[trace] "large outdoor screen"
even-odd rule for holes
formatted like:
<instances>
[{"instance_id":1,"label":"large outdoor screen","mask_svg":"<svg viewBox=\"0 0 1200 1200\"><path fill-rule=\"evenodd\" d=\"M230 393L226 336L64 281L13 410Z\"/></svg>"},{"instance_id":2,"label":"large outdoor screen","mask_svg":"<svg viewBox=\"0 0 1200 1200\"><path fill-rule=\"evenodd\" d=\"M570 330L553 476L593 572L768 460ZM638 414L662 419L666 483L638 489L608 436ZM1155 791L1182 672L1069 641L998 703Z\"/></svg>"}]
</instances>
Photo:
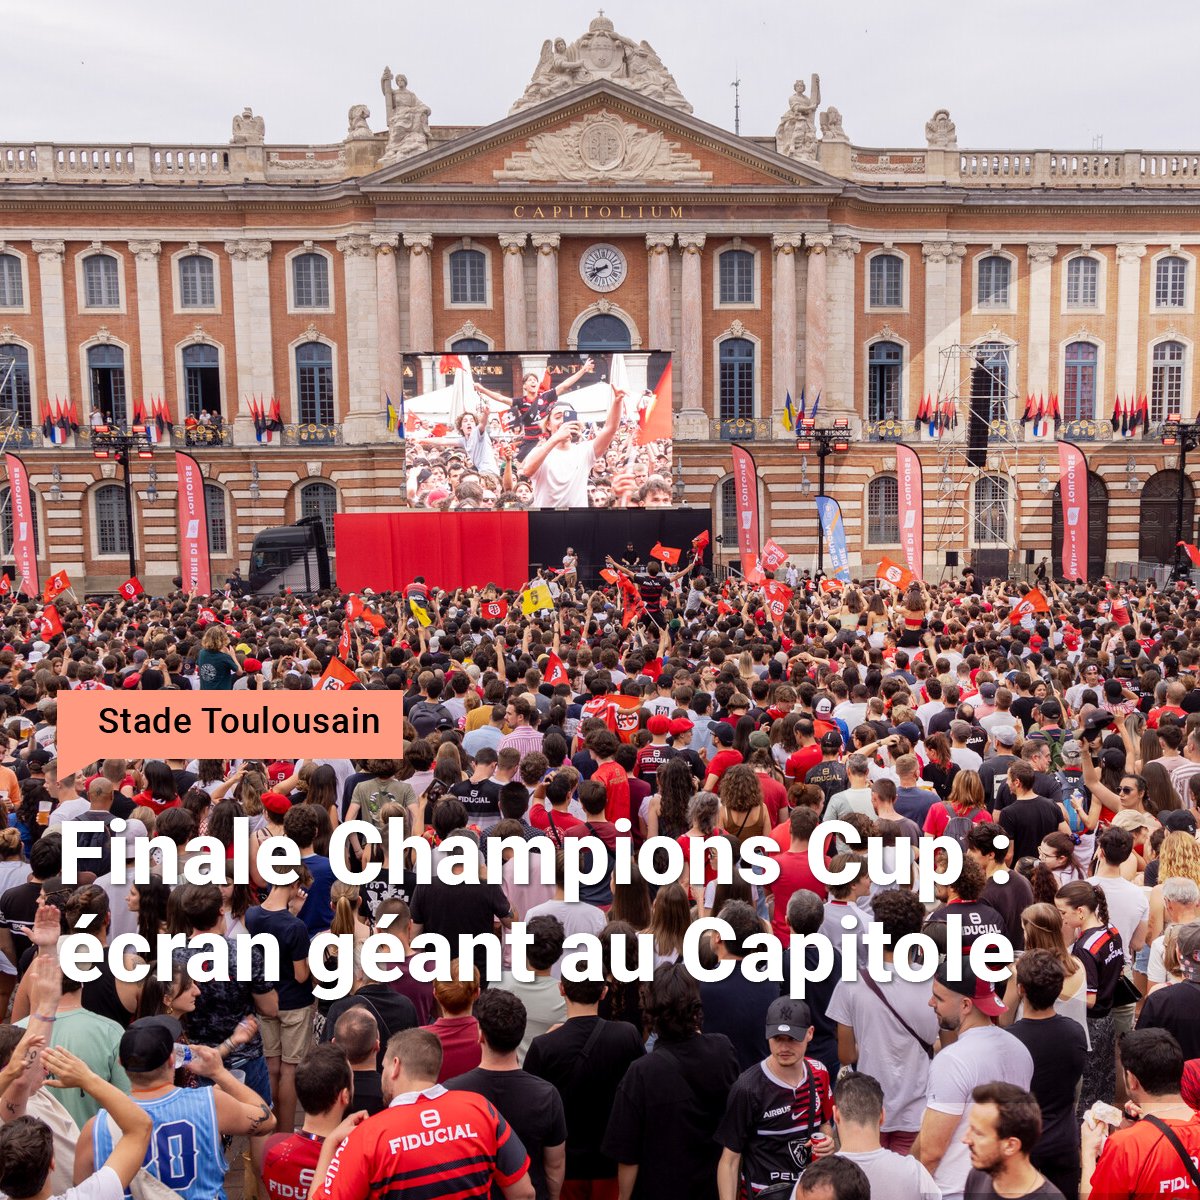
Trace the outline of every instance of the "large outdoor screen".
<instances>
[{"instance_id":1,"label":"large outdoor screen","mask_svg":"<svg viewBox=\"0 0 1200 1200\"><path fill-rule=\"evenodd\" d=\"M510 353L434 353L403 356L403 404L393 402L406 444L406 494L410 506L444 511L581 508L668 508L672 502L672 360L670 352L590 353L571 351L537 355Z\"/></svg>"}]
</instances>

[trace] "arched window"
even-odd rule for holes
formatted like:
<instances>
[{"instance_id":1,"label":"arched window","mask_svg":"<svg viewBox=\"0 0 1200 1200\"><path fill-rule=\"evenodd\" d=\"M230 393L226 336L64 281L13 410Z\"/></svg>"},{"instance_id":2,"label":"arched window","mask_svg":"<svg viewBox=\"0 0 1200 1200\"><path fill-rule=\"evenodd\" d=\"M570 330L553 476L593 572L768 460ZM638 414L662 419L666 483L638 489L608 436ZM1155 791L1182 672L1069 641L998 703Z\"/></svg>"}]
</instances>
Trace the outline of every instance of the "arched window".
<instances>
[{"instance_id":1,"label":"arched window","mask_svg":"<svg viewBox=\"0 0 1200 1200\"><path fill-rule=\"evenodd\" d=\"M903 261L899 256L891 254L880 254L870 259L869 288L869 303L871 307L901 307L903 303Z\"/></svg>"},{"instance_id":2,"label":"arched window","mask_svg":"<svg viewBox=\"0 0 1200 1200\"><path fill-rule=\"evenodd\" d=\"M196 344L184 348L182 355L185 387L186 415L198 420L203 412L218 420L222 418L220 383L219 356L217 347L207 344Z\"/></svg>"},{"instance_id":3,"label":"arched window","mask_svg":"<svg viewBox=\"0 0 1200 1200\"><path fill-rule=\"evenodd\" d=\"M899 543L898 506L898 481L894 475L878 475L869 482L867 494L867 545L889 545Z\"/></svg>"},{"instance_id":4,"label":"arched window","mask_svg":"<svg viewBox=\"0 0 1200 1200\"><path fill-rule=\"evenodd\" d=\"M1010 524L1010 491L1007 479L999 476L983 476L975 482L973 496L974 506L973 541L976 546L1008 542Z\"/></svg>"},{"instance_id":5,"label":"arched window","mask_svg":"<svg viewBox=\"0 0 1200 1200\"><path fill-rule=\"evenodd\" d=\"M300 424L334 424L333 372L331 347L319 342L309 342L298 346L295 353L298 396L298 411Z\"/></svg>"},{"instance_id":6,"label":"arched window","mask_svg":"<svg viewBox=\"0 0 1200 1200\"><path fill-rule=\"evenodd\" d=\"M13 253L0 254L0 307L18 308L23 306L23 290L21 260Z\"/></svg>"},{"instance_id":7,"label":"arched window","mask_svg":"<svg viewBox=\"0 0 1200 1200\"><path fill-rule=\"evenodd\" d=\"M870 345L868 360L868 420L872 422L900 418L902 413L902 379L903 349L898 343L883 341Z\"/></svg>"},{"instance_id":8,"label":"arched window","mask_svg":"<svg viewBox=\"0 0 1200 1200\"><path fill-rule=\"evenodd\" d=\"M1183 308L1186 303L1187 261L1181 257L1171 255L1157 260L1155 278L1155 306L1159 308Z\"/></svg>"},{"instance_id":9,"label":"arched window","mask_svg":"<svg viewBox=\"0 0 1200 1200\"><path fill-rule=\"evenodd\" d=\"M324 528L326 542L330 550L334 550L334 515L337 511L337 493L333 485L323 481L315 481L304 484L300 491L300 518L319 516Z\"/></svg>"},{"instance_id":10,"label":"arched window","mask_svg":"<svg viewBox=\"0 0 1200 1200\"><path fill-rule=\"evenodd\" d=\"M631 350L632 344L629 328L622 319L614 314L594 314L585 320L579 330L577 342L579 351L586 353L611 353Z\"/></svg>"},{"instance_id":11,"label":"arched window","mask_svg":"<svg viewBox=\"0 0 1200 1200\"><path fill-rule=\"evenodd\" d=\"M0 553L6 557L12 555L14 533L11 500L11 489L5 485L0 491ZM35 553L40 555L40 538L38 529L37 506L37 495L30 489L30 518L32 523Z\"/></svg>"},{"instance_id":12,"label":"arched window","mask_svg":"<svg viewBox=\"0 0 1200 1200\"><path fill-rule=\"evenodd\" d=\"M1152 353L1150 420L1155 423L1162 422L1168 414L1181 414L1185 352L1184 344L1176 341L1165 341L1154 346Z\"/></svg>"},{"instance_id":13,"label":"arched window","mask_svg":"<svg viewBox=\"0 0 1200 1200\"><path fill-rule=\"evenodd\" d=\"M225 493L221 487L211 483L204 483L204 495L207 523L208 551L213 555L227 555L229 550L228 524Z\"/></svg>"},{"instance_id":14,"label":"arched window","mask_svg":"<svg viewBox=\"0 0 1200 1200\"><path fill-rule=\"evenodd\" d=\"M206 256L197 254L187 256L179 260L180 305L184 308L212 308L215 304L214 262Z\"/></svg>"},{"instance_id":15,"label":"arched window","mask_svg":"<svg viewBox=\"0 0 1200 1200\"><path fill-rule=\"evenodd\" d=\"M755 414L755 347L753 342L743 338L728 338L719 344L719 416L722 421L752 419Z\"/></svg>"},{"instance_id":16,"label":"arched window","mask_svg":"<svg viewBox=\"0 0 1200 1200\"><path fill-rule=\"evenodd\" d=\"M0 349L0 408L9 409L17 413L17 424L23 428L32 428L31 391L28 350L19 344L1 344Z\"/></svg>"},{"instance_id":17,"label":"arched window","mask_svg":"<svg viewBox=\"0 0 1200 1200\"><path fill-rule=\"evenodd\" d=\"M1086 342L1072 342L1064 350L1064 369L1063 417L1066 422L1096 419L1096 382L1098 350L1094 344Z\"/></svg>"},{"instance_id":18,"label":"arched window","mask_svg":"<svg viewBox=\"0 0 1200 1200\"><path fill-rule=\"evenodd\" d=\"M313 252L296 255L292 260L293 286L293 302L295 308L328 308L330 303L329 278L329 265L325 255Z\"/></svg>"},{"instance_id":19,"label":"arched window","mask_svg":"<svg viewBox=\"0 0 1200 1200\"><path fill-rule=\"evenodd\" d=\"M720 530L725 544L736 549L738 543L738 516L735 479L731 476L720 484Z\"/></svg>"},{"instance_id":20,"label":"arched window","mask_svg":"<svg viewBox=\"0 0 1200 1200\"><path fill-rule=\"evenodd\" d=\"M102 555L123 555L129 552L129 529L126 515L123 488L115 484L105 484L94 491L94 505L98 553Z\"/></svg>"},{"instance_id":21,"label":"arched window","mask_svg":"<svg viewBox=\"0 0 1200 1200\"><path fill-rule=\"evenodd\" d=\"M126 423L126 395L124 353L122 348L109 344L91 346L87 352L87 357L90 381L90 396L92 408L101 412L104 423L124 427Z\"/></svg>"},{"instance_id":22,"label":"arched window","mask_svg":"<svg viewBox=\"0 0 1200 1200\"><path fill-rule=\"evenodd\" d=\"M108 254L91 254L83 261L84 295L84 303L86 308L116 308L120 305L118 260L113 256Z\"/></svg>"},{"instance_id":23,"label":"arched window","mask_svg":"<svg viewBox=\"0 0 1200 1200\"><path fill-rule=\"evenodd\" d=\"M483 251L465 248L452 251L449 256L450 300L451 304L472 305L485 305L487 297L486 276L487 265L486 256Z\"/></svg>"},{"instance_id":24,"label":"arched window","mask_svg":"<svg viewBox=\"0 0 1200 1200\"><path fill-rule=\"evenodd\" d=\"M472 337L463 337L451 342L451 350L457 353L470 355L477 354L485 354L491 352L488 344L480 339Z\"/></svg>"},{"instance_id":25,"label":"arched window","mask_svg":"<svg viewBox=\"0 0 1200 1200\"><path fill-rule=\"evenodd\" d=\"M982 363L987 373L987 394L989 401L989 421L1007 420L1009 415L1010 367L1010 347L1007 343L993 341L980 343L977 348L977 357Z\"/></svg>"},{"instance_id":26,"label":"arched window","mask_svg":"<svg viewBox=\"0 0 1200 1200\"><path fill-rule=\"evenodd\" d=\"M1098 293L1099 261L1089 256L1078 256L1067 261L1067 306L1074 308L1093 308L1097 306Z\"/></svg>"},{"instance_id":27,"label":"arched window","mask_svg":"<svg viewBox=\"0 0 1200 1200\"><path fill-rule=\"evenodd\" d=\"M754 253L740 249L730 249L721 253L718 260L719 278L719 296L721 304L751 304L754 300Z\"/></svg>"},{"instance_id":28,"label":"arched window","mask_svg":"<svg viewBox=\"0 0 1200 1200\"><path fill-rule=\"evenodd\" d=\"M1010 303L1010 287L1011 263L1009 259L1000 255L989 255L978 261L978 306L982 308L1007 308Z\"/></svg>"}]
</instances>

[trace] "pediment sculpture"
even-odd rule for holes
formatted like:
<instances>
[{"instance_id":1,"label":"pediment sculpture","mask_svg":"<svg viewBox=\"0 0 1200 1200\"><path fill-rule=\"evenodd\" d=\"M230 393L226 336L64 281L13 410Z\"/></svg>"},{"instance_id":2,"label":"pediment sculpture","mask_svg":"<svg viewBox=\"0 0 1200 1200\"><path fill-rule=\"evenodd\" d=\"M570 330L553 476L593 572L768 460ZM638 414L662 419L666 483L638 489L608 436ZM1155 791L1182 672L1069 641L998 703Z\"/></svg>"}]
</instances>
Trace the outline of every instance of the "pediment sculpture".
<instances>
[{"instance_id":1,"label":"pediment sculpture","mask_svg":"<svg viewBox=\"0 0 1200 1200\"><path fill-rule=\"evenodd\" d=\"M385 110L388 127L388 144L379 164L385 166L425 152L430 142L429 118L430 110L408 87L405 75L394 76L386 66L381 79L381 86L385 101Z\"/></svg>"}]
</instances>

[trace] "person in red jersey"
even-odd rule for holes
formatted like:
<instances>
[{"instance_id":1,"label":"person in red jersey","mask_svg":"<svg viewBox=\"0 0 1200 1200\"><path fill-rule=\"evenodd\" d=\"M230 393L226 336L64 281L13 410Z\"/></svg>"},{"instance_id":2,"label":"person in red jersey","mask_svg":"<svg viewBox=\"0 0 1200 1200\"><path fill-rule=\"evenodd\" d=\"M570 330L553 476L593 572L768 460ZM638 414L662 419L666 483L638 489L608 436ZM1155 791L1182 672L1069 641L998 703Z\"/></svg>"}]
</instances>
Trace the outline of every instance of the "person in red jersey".
<instances>
[{"instance_id":1,"label":"person in red jersey","mask_svg":"<svg viewBox=\"0 0 1200 1200\"><path fill-rule=\"evenodd\" d=\"M303 1126L299 1132L275 1134L266 1140L263 1157L262 1176L268 1200L307 1200L325 1141L340 1125L348 1108L352 1108L353 1078L351 1068L343 1049L333 1044L317 1045L296 1069L296 1094L305 1114Z\"/></svg>"},{"instance_id":2,"label":"person in red jersey","mask_svg":"<svg viewBox=\"0 0 1200 1200\"><path fill-rule=\"evenodd\" d=\"M398 1200L406 1195L435 1200L459 1200L486 1195L495 1186L507 1200L534 1200L535 1192L529 1176L529 1159L520 1141L490 1102L473 1092L450 1092L436 1083L441 1068L442 1048L436 1036L423 1029L410 1029L394 1035L388 1044L381 1083L388 1108L369 1119L355 1113L327 1138L322 1150L311 1200Z\"/></svg>"}]
</instances>

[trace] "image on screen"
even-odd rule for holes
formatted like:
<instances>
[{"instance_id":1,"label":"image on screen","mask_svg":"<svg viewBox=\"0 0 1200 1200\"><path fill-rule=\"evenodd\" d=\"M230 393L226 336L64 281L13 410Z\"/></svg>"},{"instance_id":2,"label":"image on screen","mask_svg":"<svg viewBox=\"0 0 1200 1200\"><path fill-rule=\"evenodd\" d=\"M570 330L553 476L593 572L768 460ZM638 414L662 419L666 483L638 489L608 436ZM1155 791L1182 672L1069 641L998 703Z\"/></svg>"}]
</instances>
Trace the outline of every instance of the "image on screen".
<instances>
[{"instance_id":1,"label":"image on screen","mask_svg":"<svg viewBox=\"0 0 1200 1200\"><path fill-rule=\"evenodd\" d=\"M588 508L652 508L672 505L672 357L668 351L596 353L569 351L536 355L498 352L410 354L402 356L403 398L393 415L405 444L406 489L409 506L441 511Z\"/></svg>"}]
</instances>

